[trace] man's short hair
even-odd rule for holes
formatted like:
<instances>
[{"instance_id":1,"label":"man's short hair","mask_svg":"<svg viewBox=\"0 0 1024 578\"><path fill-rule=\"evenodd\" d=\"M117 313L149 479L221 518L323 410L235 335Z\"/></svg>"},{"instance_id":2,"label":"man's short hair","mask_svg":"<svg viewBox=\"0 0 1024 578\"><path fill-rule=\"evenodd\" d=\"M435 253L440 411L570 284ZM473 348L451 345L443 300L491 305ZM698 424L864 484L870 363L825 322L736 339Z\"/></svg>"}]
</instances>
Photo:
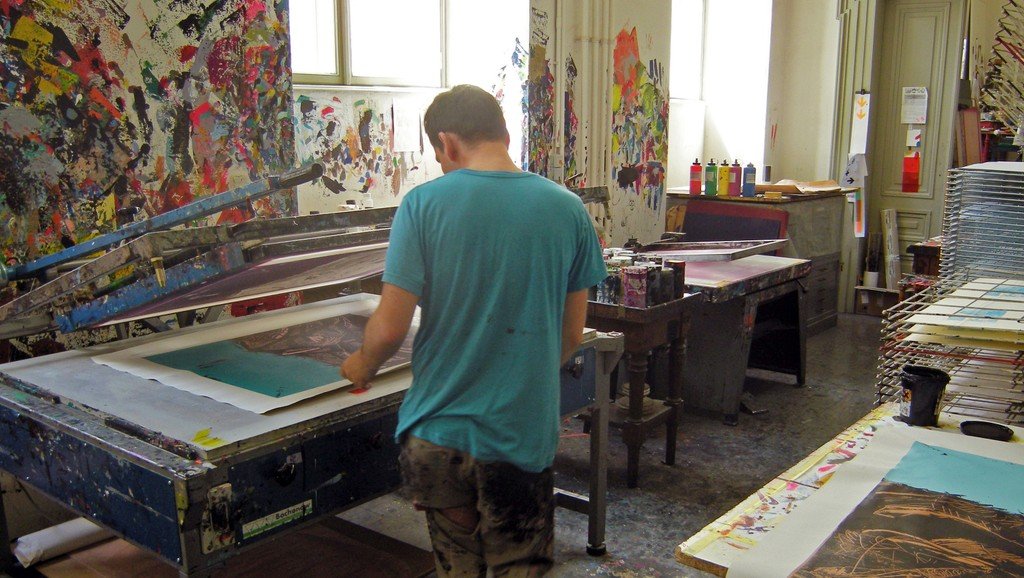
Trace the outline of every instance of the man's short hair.
<instances>
[{"instance_id":1,"label":"man's short hair","mask_svg":"<svg viewBox=\"0 0 1024 578\"><path fill-rule=\"evenodd\" d=\"M437 95L427 109L423 119L424 128L432 145L437 148L444 147L437 135L441 132L452 133L470 145L485 141L503 141L508 135L502 110L494 96L477 86L462 84Z\"/></svg>"}]
</instances>

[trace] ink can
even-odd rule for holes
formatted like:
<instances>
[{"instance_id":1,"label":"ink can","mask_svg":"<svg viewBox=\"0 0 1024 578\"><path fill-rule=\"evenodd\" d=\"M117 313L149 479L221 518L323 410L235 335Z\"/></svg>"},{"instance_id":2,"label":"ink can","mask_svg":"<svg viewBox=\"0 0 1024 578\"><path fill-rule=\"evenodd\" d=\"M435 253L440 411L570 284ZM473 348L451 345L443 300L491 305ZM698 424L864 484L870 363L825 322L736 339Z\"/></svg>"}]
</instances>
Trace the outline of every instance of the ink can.
<instances>
[{"instance_id":1,"label":"ink can","mask_svg":"<svg viewBox=\"0 0 1024 578\"><path fill-rule=\"evenodd\" d=\"M647 279L646 290L646 306L649 307L662 303L660 267L645 265Z\"/></svg>"},{"instance_id":2,"label":"ink can","mask_svg":"<svg viewBox=\"0 0 1024 578\"><path fill-rule=\"evenodd\" d=\"M622 268L622 305L627 307L642 308L646 307L647 301L647 268L640 266L630 266Z\"/></svg>"},{"instance_id":3,"label":"ink can","mask_svg":"<svg viewBox=\"0 0 1024 578\"><path fill-rule=\"evenodd\" d=\"M670 267L659 268L661 297L659 300L661 303L665 303L676 298L675 279L675 273Z\"/></svg>"},{"instance_id":4,"label":"ink can","mask_svg":"<svg viewBox=\"0 0 1024 578\"><path fill-rule=\"evenodd\" d=\"M666 266L672 270L673 274L674 297L677 299L683 297L685 293L685 261L673 260L666 261Z\"/></svg>"}]
</instances>

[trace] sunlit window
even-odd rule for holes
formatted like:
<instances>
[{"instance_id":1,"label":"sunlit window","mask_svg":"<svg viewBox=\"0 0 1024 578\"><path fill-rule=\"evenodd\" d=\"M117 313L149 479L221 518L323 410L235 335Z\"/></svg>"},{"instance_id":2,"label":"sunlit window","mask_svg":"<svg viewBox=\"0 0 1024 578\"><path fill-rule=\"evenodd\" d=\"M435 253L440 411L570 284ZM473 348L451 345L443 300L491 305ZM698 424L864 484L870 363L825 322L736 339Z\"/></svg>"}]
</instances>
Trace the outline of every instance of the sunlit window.
<instances>
[{"instance_id":1,"label":"sunlit window","mask_svg":"<svg viewBox=\"0 0 1024 578\"><path fill-rule=\"evenodd\" d=\"M289 21L292 55L292 71L296 81L319 84L389 85L440 87L443 80L443 0L290 0L289 5Z\"/></svg>"},{"instance_id":2,"label":"sunlit window","mask_svg":"<svg viewBox=\"0 0 1024 578\"><path fill-rule=\"evenodd\" d=\"M335 0L291 0L290 5L289 22L293 73L315 75L338 75L338 52L336 26L337 17Z\"/></svg>"},{"instance_id":3,"label":"sunlit window","mask_svg":"<svg viewBox=\"0 0 1024 578\"><path fill-rule=\"evenodd\" d=\"M345 41L351 82L355 84L374 84L440 86L442 79L442 2L434 0L346 0L348 9L346 21L347 34Z\"/></svg>"}]
</instances>

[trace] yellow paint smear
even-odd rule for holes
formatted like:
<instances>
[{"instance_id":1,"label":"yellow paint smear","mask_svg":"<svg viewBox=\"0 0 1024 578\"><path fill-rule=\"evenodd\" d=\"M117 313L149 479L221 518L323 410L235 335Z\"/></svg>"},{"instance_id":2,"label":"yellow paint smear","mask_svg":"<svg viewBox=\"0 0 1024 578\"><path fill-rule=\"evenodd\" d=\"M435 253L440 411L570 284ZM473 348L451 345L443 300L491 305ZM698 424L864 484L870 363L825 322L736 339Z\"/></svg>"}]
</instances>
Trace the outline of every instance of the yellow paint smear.
<instances>
[{"instance_id":1,"label":"yellow paint smear","mask_svg":"<svg viewBox=\"0 0 1024 578\"><path fill-rule=\"evenodd\" d=\"M116 204L115 195L112 193L105 197L103 201L96 206L97 226L103 227L101 226L108 224L116 226L115 218Z\"/></svg>"},{"instance_id":2,"label":"yellow paint smear","mask_svg":"<svg viewBox=\"0 0 1024 578\"><path fill-rule=\"evenodd\" d=\"M210 436L212 428L206 428L196 432L195 436L193 437L192 441L206 448L215 447L222 445L225 443L221 438Z\"/></svg>"},{"instance_id":3,"label":"yellow paint smear","mask_svg":"<svg viewBox=\"0 0 1024 578\"><path fill-rule=\"evenodd\" d=\"M48 31L30 18L22 17L17 22L11 33L10 38L23 41L28 45L22 52L23 58L28 65L36 69L45 54L49 52L49 48L53 40L53 34Z\"/></svg>"}]
</instances>

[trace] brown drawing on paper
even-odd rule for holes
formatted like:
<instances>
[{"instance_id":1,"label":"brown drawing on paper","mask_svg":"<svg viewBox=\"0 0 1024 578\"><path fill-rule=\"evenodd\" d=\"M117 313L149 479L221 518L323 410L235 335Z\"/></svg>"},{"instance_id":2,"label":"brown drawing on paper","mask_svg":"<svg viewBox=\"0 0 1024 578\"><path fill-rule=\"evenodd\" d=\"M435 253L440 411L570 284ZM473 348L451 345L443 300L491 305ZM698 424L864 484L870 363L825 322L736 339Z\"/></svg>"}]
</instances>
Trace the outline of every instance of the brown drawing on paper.
<instances>
[{"instance_id":1,"label":"brown drawing on paper","mask_svg":"<svg viewBox=\"0 0 1024 578\"><path fill-rule=\"evenodd\" d=\"M1011 513L948 494L915 488L883 480L839 526L829 539L792 575L801 578L867 577L904 578L943 578L965 576L1001 576L1024 577L1024 515Z\"/></svg>"},{"instance_id":2,"label":"brown drawing on paper","mask_svg":"<svg viewBox=\"0 0 1024 578\"><path fill-rule=\"evenodd\" d=\"M338 367L350 355L359 349L369 317L364 314L347 314L240 337L232 341L250 351L288 356L295 355L309 358ZM407 364L411 358L411 343L414 335L410 333L400 350L385 364L389 367Z\"/></svg>"}]
</instances>

